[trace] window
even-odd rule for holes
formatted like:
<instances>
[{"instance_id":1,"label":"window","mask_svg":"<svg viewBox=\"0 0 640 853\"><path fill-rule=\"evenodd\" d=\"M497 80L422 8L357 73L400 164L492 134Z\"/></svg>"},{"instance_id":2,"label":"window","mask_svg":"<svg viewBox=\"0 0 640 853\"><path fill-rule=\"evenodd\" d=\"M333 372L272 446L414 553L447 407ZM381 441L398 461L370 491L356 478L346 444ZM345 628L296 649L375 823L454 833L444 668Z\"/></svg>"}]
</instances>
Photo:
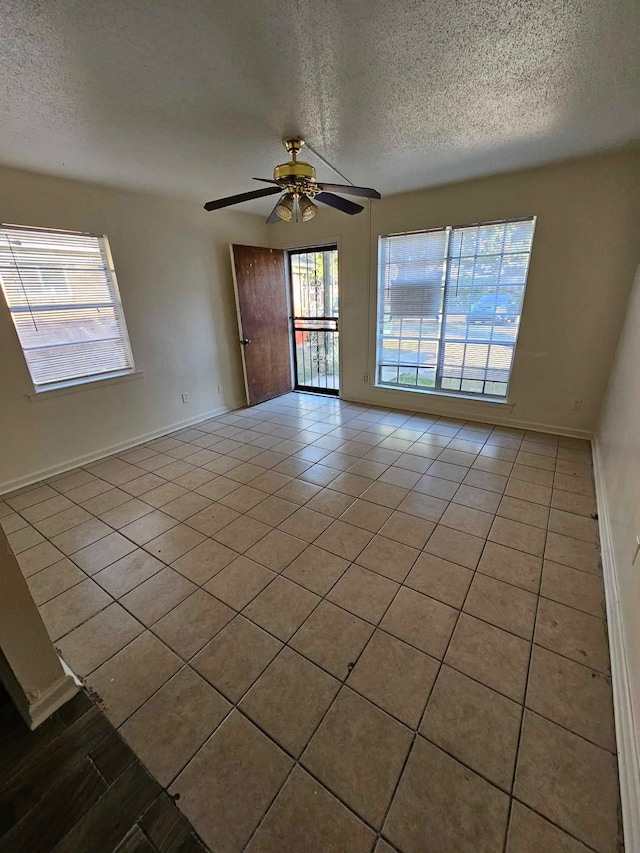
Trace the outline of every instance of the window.
<instances>
[{"instance_id":1,"label":"window","mask_svg":"<svg viewBox=\"0 0 640 853\"><path fill-rule=\"evenodd\" d=\"M133 360L108 243L106 236L3 225L0 229L0 281L36 391L133 371Z\"/></svg>"},{"instance_id":2,"label":"window","mask_svg":"<svg viewBox=\"0 0 640 853\"><path fill-rule=\"evenodd\" d=\"M380 237L378 284L377 383L387 386L455 393L486 398L506 398L511 372L524 296L535 222L533 218L505 221Z\"/></svg>"}]
</instances>

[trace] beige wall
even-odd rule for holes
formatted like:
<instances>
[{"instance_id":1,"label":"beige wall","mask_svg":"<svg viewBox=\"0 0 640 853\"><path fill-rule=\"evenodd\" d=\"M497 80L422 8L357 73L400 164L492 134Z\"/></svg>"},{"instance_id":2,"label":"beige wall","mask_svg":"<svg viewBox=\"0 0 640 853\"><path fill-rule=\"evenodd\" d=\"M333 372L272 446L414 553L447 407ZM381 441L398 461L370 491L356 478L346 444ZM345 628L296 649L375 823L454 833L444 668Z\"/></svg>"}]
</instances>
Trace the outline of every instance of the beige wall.
<instances>
[{"instance_id":1,"label":"beige wall","mask_svg":"<svg viewBox=\"0 0 640 853\"><path fill-rule=\"evenodd\" d=\"M640 229L640 151L636 150L575 161L389 197L371 204L371 222L367 210L353 218L322 207L315 219L303 225L281 224L273 227L272 245L290 247L340 241L342 392L344 398L487 420L501 420L576 433L591 433L595 427L625 309L634 268L640 259L638 236ZM379 389L364 383L363 374L374 376L374 341L376 241L381 234L531 215L538 217L525 304L509 397L514 408L402 391ZM583 398L581 412L570 411L573 397Z\"/></svg>"},{"instance_id":2,"label":"beige wall","mask_svg":"<svg viewBox=\"0 0 640 853\"><path fill-rule=\"evenodd\" d=\"M31 401L29 376L4 300L0 299L0 491L156 432L223 407L239 405L244 397L228 248L229 242L290 247L338 241L340 246L342 393L344 398L478 419L504 421L578 433L594 430L624 312L633 270L638 261L640 152L635 150L384 198L358 217L348 217L323 207L316 219L303 225L264 226L264 218L233 210L208 214L196 205L8 169L0 169L0 221L105 233L109 236L137 368L144 371L144 379L87 388L79 392ZM363 382L364 373L374 374L376 243L378 234L528 215L539 216L508 407L372 387ZM570 410L572 397L584 398L581 412ZM181 393L189 393L190 403L182 404Z\"/></svg>"},{"instance_id":3,"label":"beige wall","mask_svg":"<svg viewBox=\"0 0 640 853\"><path fill-rule=\"evenodd\" d=\"M0 492L51 469L71 465L75 459L103 451L224 406L236 406L244 397L228 246L230 242L263 243L267 232L263 217L234 212L206 213L202 208L147 195L126 192L14 170L0 169L0 222L106 233L110 242L137 370L144 371L144 379L89 387L79 392L30 401L27 395L34 391L5 301L0 295ZM189 393L189 404L181 403L182 392Z\"/></svg>"},{"instance_id":4,"label":"beige wall","mask_svg":"<svg viewBox=\"0 0 640 853\"><path fill-rule=\"evenodd\" d=\"M640 534L640 267L637 274L604 403L596 440L600 478L600 502L606 509L610 541L604 544L603 553L607 554L606 545L611 545L616 588L617 600L609 603L618 609L626 653L626 660L636 733L640 738L640 554L633 565L632 560L636 545L636 537Z\"/></svg>"}]
</instances>

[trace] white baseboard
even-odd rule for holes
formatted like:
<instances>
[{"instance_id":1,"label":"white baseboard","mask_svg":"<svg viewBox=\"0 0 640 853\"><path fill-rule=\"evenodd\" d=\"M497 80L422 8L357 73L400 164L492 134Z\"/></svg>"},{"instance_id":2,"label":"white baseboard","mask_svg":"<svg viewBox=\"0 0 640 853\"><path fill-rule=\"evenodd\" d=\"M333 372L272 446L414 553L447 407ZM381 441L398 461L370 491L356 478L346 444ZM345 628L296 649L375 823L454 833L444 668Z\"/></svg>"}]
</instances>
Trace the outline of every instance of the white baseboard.
<instances>
[{"instance_id":1,"label":"white baseboard","mask_svg":"<svg viewBox=\"0 0 640 853\"><path fill-rule=\"evenodd\" d=\"M640 851L640 737L635 724L628 664L620 607L615 560L607 501L607 497L598 442L596 437L592 443L602 561L605 590L611 664L617 750L624 837L626 851Z\"/></svg>"},{"instance_id":2,"label":"white baseboard","mask_svg":"<svg viewBox=\"0 0 640 853\"><path fill-rule=\"evenodd\" d=\"M369 406L395 409L401 411L411 411L416 414L421 414L487 423L539 432L544 432L591 441L594 435L590 430L574 429L556 425L522 420L501 416L501 404L487 403L480 401L474 401L474 408L466 408L457 405L454 410L444 402L447 398L428 400L422 399L415 401L410 408L405 401L404 405L382 400L375 402L358 396L341 394L340 399Z\"/></svg>"},{"instance_id":3,"label":"white baseboard","mask_svg":"<svg viewBox=\"0 0 640 853\"><path fill-rule=\"evenodd\" d=\"M0 496L48 478L64 473L82 465L99 460L169 433L192 425L204 420L233 411L247 404L243 401L229 406L222 406L175 423L166 425L153 431L133 437L117 444L100 448L91 453L68 459L54 466L32 472L20 478L0 483Z\"/></svg>"}]
</instances>

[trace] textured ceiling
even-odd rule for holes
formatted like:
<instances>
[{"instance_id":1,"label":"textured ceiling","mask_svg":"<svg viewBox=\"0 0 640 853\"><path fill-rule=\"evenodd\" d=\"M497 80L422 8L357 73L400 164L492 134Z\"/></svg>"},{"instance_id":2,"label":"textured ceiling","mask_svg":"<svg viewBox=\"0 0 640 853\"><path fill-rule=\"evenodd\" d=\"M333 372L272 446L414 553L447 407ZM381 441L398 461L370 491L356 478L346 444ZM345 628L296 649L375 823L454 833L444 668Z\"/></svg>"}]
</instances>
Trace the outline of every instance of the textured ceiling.
<instances>
[{"instance_id":1,"label":"textured ceiling","mask_svg":"<svg viewBox=\"0 0 640 853\"><path fill-rule=\"evenodd\" d=\"M640 2L634 0L365 0L0 0L0 163L123 187L150 190L197 201L257 188L251 176L270 177L273 165L286 159L279 138L297 131L354 183L376 186L384 194L530 165L618 145L640 137ZM261 210L271 208L269 200L238 209ZM336 180L335 174L319 164L318 176Z\"/></svg>"}]
</instances>

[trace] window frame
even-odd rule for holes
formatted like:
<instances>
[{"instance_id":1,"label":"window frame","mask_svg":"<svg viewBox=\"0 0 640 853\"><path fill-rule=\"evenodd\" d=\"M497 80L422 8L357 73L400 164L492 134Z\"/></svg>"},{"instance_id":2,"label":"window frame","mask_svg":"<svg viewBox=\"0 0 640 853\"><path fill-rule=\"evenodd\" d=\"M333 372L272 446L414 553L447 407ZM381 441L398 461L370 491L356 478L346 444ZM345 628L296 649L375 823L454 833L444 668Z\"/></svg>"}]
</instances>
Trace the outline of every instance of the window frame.
<instances>
[{"instance_id":1,"label":"window frame","mask_svg":"<svg viewBox=\"0 0 640 853\"><path fill-rule=\"evenodd\" d=\"M28 372L33 392L28 395L32 400L51 393L78 390L102 381L115 381L142 377L143 373L136 368L127 323L108 237L107 234L12 224L2 222L0 229L17 233L21 232L50 234L92 238L98 241L98 247L104 263L104 268L112 298L112 304L121 334L121 342L129 366L125 368L76 376L61 380L43 383L36 382L30 368L17 326L14 321L13 312L6 293L1 293L23 358ZM39 268L37 273L42 277ZM0 293L4 289L0 286Z\"/></svg>"},{"instance_id":2,"label":"window frame","mask_svg":"<svg viewBox=\"0 0 640 853\"><path fill-rule=\"evenodd\" d=\"M521 319L523 315L537 222L537 215L525 215L507 218L394 232L378 235L376 247L377 251L375 268L372 277L372 286L374 296L372 310L373 345L370 353L371 373L374 387L383 390L415 393L471 401L475 401L479 404L494 404L510 406L509 394L517 353ZM532 222L531 243L529 249L523 289L522 305L515 337L512 347L513 354L504 396L445 388L441 387L445 339L447 289L450 273L450 251L451 237L456 230L484 226L514 223L519 222ZM388 238L435 233L445 231L445 249L443 257L443 267L440 321L436 369L436 387L413 386L381 381L380 377L381 369L378 359L379 344L384 314L381 310L381 295L384 289L384 283L381 278L381 261L383 249L383 241ZM468 341L452 341L464 346Z\"/></svg>"}]
</instances>

